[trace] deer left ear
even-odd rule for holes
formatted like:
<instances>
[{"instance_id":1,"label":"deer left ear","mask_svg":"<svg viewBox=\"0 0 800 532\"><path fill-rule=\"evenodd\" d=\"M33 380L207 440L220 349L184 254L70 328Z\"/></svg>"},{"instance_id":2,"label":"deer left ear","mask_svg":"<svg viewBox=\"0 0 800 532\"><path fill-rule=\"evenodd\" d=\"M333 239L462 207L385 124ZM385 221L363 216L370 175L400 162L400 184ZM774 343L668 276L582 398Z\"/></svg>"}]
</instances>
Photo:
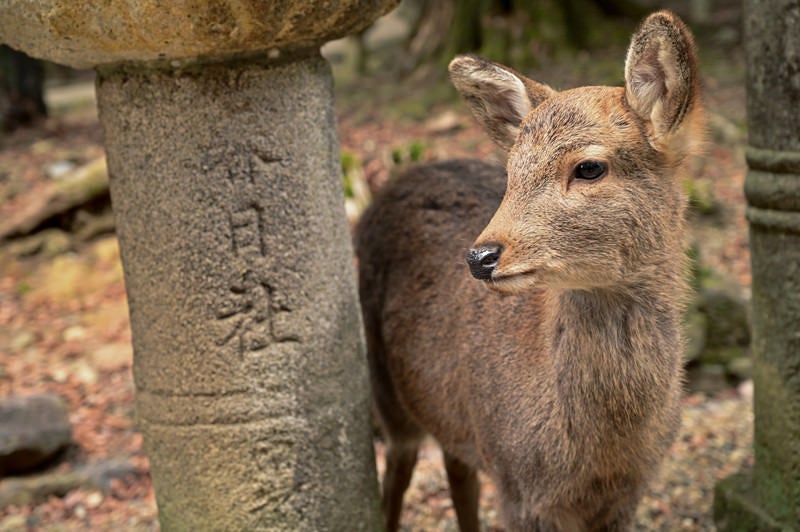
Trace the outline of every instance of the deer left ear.
<instances>
[{"instance_id":1,"label":"deer left ear","mask_svg":"<svg viewBox=\"0 0 800 532\"><path fill-rule=\"evenodd\" d=\"M647 17L633 36L628 52L625 66L626 98L630 106L644 121L650 124L653 145L663 146L674 133L678 131L689 113L698 103L698 83L696 51L692 36L685 24L675 15L668 11L659 11Z\"/></svg>"},{"instance_id":2,"label":"deer left ear","mask_svg":"<svg viewBox=\"0 0 800 532\"><path fill-rule=\"evenodd\" d=\"M538 83L501 64L473 55L459 55L449 65L451 80L466 102L475 117L484 129L495 142L507 151L513 147L519 133L519 127L523 119L536 107L556 92L546 85Z\"/></svg>"}]
</instances>

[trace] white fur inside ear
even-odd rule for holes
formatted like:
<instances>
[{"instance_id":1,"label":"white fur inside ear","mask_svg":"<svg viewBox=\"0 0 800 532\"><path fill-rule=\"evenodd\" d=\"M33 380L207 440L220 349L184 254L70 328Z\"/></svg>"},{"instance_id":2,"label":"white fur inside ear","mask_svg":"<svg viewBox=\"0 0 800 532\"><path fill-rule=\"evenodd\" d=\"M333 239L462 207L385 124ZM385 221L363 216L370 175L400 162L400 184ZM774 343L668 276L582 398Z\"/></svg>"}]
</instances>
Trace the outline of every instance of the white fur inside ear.
<instances>
[{"instance_id":1,"label":"white fur inside ear","mask_svg":"<svg viewBox=\"0 0 800 532\"><path fill-rule=\"evenodd\" d=\"M531 112L532 106L524 84L517 76L494 64L479 63L469 58L456 58L451 65L458 64L457 68L463 69L466 78L470 79L477 85L485 88L476 92L486 100L493 101L503 98L512 114L517 116L508 118L520 121Z\"/></svg>"},{"instance_id":2,"label":"white fur inside ear","mask_svg":"<svg viewBox=\"0 0 800 532\"><path fill-rule=\"evenodd\" d=\"M507 100L514 113L518 116L520 121L526 117L533 109L524 84L518 77L507 71L496 67L493 72L494 78L491 84L496 86L498 91L507 95Z\"/></svg>"},{"instance_id":3,"label":"white fur inside ear","mask_svg":"<svg viewBox=\"0 0 800 532\"><path fill-rule=\"evenodd\" d=\"M664 82L667 92L674 92L680 82L679 62L672 48L668 46L660 46L658 54L658 59L662 68L664 77Z\"/></svg>"},{"instance_id":4,"label":"white fur inside ear","mask_svg":"<svg viewBox=\"0 0 800 532\"><path fill-rule=\"evenodd\" d=\"M654 103L664 95L664 86L660 75L659 68L655 65L640 64L631 72L628 86L629 92L629 101L636 111L645 116L650 115L649 111L653 108Z\"/></svg>"},{"instance_id":5,"label":"white fur inside ear","mask_svg":"<svg viewBox=\"0 0 800 532\"><path fill-rule=\"evenodd\" d=\"M638 56L634 56L632 47L629 52L626 64L626 81L628 100L631 105L643 118L650 117L654 107L659 100L665 96L667 89L665 66L664 59L668 59L669 51L664 49L656 43L651 43L650 49Z\"/></svg>"},{"instance_id":6,"label":"white fur inside ear","mask_svg":"<svg viewBox=\"0 0 800 532\"><path fill-rule=\"evenodd\" d=\"M512 148L519 132L519 125L535 107L528 92L528 80L501 65L485 59L474 56L458 56L451 63L449 68L452 82L464 98L478 121L497 144L507 150ZM540 97L548 93L549 89L541 89Z\"/></svg>"}]
</instances>

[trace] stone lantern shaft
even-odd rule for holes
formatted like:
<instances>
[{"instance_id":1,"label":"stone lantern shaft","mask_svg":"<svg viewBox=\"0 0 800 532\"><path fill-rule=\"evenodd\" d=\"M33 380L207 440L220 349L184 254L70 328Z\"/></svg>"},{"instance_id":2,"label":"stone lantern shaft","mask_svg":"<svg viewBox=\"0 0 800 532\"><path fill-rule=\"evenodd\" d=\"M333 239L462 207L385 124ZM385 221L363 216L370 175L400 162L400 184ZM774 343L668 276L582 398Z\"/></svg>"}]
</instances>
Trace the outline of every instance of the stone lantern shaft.
<instances>
[{"instance_id":1,"label":"stone lantern shaft","mask_svg":"<svg viewBox=\"0 0 800 532\"><path fill-rule=\"evenodd\" d=\"M167 530L375 530L380 522L369 416L368 382L349 233L344 208L330 69L317 50L322 42L362 28L394 4L393 0L270 2L248 0L181 3L29 0L0 4L0 39L30 54L76 66L96 66L98 104L105 137L111 191L130 306L138 416L150 462L162 527Z\"/></svg>"},{"instance_id":2,"label":"stone lantern shaft","mask_svg":"<svg viewBox=\"0 0 800 532\"><path fill-rule=\"evenodd\" d=\"M744 5L747 64L747 106L749 146L747 152L748 172L745 185L748 207L752 272L752 311L754 371L755 463L753 470L729 477L716 488L715 515L718 529L723 531L766 530L792 530L800 521L800 126L800 3L796 0L747 0Z\"/></svg>"}]
</instances>

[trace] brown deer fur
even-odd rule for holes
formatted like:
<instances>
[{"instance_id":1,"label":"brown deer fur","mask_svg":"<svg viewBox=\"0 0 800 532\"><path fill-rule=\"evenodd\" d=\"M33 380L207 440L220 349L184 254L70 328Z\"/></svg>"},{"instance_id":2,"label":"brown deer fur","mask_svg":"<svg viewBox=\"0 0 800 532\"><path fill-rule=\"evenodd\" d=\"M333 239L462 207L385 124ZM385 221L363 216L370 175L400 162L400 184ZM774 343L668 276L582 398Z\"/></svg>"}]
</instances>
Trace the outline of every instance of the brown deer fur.
<instances>
[{"instance_id":1,"label":"brown deer fur","mask_svg":"<svg viewBox=\"0 0 800 532\"><path fill-rule=\"evenodd\" d=\"M510 150L506 169L475 161L455 161L417 166L389 183L363 217L357 232L361 295L367 338L375 408L388 444L383 506L389 532L397 529L402 499L414 466L418 445L425 434L432 434L442 446L460 529L478 530L476 469L484 470L498 485L506 527L512 531L629 530L642 492L671 443L678 427L682 378L680 320L684 292L684 200L676 173L698 139L701 117L693 40L683 23L669 12L650 15L634 36L626 59L626 88L584 87L558 93L507 68L474 56L459 56L451 63L451 77L475 115L496 142ZM498 244L503 252L485 284L471 278L463 257L468 249ZM601 161L608 169L600 179L583 179L576 169L584 161Z\"/></svg>"}]
</instances>

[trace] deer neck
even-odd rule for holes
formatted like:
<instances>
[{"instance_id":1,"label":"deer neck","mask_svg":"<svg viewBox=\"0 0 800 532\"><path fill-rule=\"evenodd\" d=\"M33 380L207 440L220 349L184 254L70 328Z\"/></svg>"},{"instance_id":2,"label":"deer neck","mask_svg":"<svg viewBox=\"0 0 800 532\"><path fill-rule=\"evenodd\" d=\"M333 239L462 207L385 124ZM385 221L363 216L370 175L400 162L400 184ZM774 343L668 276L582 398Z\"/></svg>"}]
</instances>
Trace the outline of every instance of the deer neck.
<instances>
[{"instance_id":1,"label":"deer neck","mask_svg":"<svg viewBox=\"0 0 800 532\"><path fill-rule=\"evenodd\" d=\"M556 301L554 314L547 321L552 340L552 350L558 395L569 419L593 413L592 423L604 425L598 429L606 431L611 423L619 434L637 426L655 409L661 408L666 397L673 397L679 392L681 359L680 316L681 304L679 294L683 293L679 274L635 283L622 289L565 290L553 295Z\"/></svg>"}]
</instances>

